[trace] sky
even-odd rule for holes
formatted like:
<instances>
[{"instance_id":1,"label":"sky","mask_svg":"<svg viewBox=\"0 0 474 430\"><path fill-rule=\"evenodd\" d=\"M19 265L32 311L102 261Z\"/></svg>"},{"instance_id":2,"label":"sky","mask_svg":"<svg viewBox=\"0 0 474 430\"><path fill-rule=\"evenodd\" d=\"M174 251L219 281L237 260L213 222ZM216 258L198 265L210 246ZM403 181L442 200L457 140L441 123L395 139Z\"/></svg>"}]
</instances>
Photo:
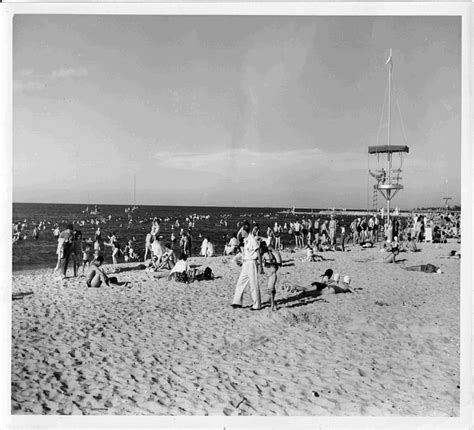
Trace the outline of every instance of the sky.
<instances>
[{"instance_id":1,"label":"sky","mask_svg":"<svg viewBox=\"0 0 474 430\"><path fill-rule=\"evenodd\" d=\"M365 208L372 205L372 180L367 172L384 166L377 156L368 156L368 146L387 144L388 127L387 98L389 48L393 49L391 144L410 146L401 166L404 189L392 200L392 205L405 209L424 206L441 206L446 193L453 198L450 204L459 204L461 191L461 22L459 17L204 16L14 15L13 38L13 202L133 204L135 177L137 205L174 205ZM400 167L401 157L394 155L394 168Z\"/></svg>"}]
</instances>

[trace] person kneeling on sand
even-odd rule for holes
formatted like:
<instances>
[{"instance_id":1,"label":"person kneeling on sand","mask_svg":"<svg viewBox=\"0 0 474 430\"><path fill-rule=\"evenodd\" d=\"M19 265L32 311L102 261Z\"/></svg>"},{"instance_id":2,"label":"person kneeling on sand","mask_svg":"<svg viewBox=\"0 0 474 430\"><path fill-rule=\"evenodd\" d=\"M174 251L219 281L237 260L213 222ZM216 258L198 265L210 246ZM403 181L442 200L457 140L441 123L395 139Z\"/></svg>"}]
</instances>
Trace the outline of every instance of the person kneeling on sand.
<instances>
[{"instance_id":1,"label":"person kneeling on sand","mask_svg":"<svg viewBox=\"0 0 474 430\"><path fill-rule=\"evenodd\" d=\"M128 282L120 283L118 282L116 277L108 277L105 273L101 267L105 258L101 254L89 265L89 271L86 277L86 283L88 287L99 288L103 283L108 286L111 284L122 285L128 285Z\"/></svg>"},{"instance_id":2,"label":"person kneeling on sand","mask_svg":"<svg viewBox=\"0 0 474 430\"><path fill-rule=\"evenodd\" d=\"M438 267L432 264L428 264L424 265L418 265L406 267L405 270L412 271L418 271L426 273L436 273L441 274L442 270Z\"/></svg>"}]
</instances>

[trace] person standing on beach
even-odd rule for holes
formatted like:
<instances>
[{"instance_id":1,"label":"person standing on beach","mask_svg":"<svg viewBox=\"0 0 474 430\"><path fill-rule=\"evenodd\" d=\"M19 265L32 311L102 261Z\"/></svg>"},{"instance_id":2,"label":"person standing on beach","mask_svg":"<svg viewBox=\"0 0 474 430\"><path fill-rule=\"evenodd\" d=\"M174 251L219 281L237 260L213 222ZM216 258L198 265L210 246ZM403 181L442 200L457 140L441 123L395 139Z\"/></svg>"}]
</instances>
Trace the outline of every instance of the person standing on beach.
<instances>
[{"instance_id":1,"label":"person standing on beach","mask_svg":"<svg viewBox=\"0 0 474 430\"><path fill-rule=\"evenodd\" d=\"M329 224L329 232L330 244L331 246L335 244L335 236L337 223L334 217L335 216L331 214Z\"/></svg>"},{"instance_id":2,"label":"person standing on beach","mask_svg":"<svg viewBox=\"0 0 474 430\"><path fill-rule=\"evenodd\" d=\"M241 233L243 240L242 267L240 275L238 279L233 300L231 306L234 308L242 308L242 303L243 293L247 286L250 286L250 290L253 302L251 310L259 310L261 307L261 298L258 284L257 269L257 263L260 268L260 273L264 274L261 257L259 250L259 245L254 235L250 233L250 227L249 223L245 223Z\"/></svg>"},{"instance_id":3,"label":"person standing on beach","mask_svg":"<svg viewBox=\"0 0 474 430\"><path fill-rule=\"evenodd\" d=\"M153 237L157 237L159 235L160 229L160 220L156 217L152 220L151 233Z\"/></svg>"},{"instance_id":4,"label":"person standing on beach","mask_svg":"<svg viewBox=\"0 0 474 430\"><path fill-rule=\"evenodd\" d=\"M181 234L180 243L181 249L183 253L185 253L189 258L191 255L191 239L189 233L183 230L182 230Z\"/></svg>"},{"instance_id":5,"label":"person standing on beach","mask_svg":"<svg viewBox=\"0 0 474 430\"><path fill-rule=\"evenodd\" d=\"M298 248L300 247L303 248L303 241L301 236L302 226L299 221L300 220L296 220L295 224L294 222L293 230L295 241L295 247Z\"/></svg>"},{"instance_id":6,"label":"person standing on beach","mask_svg":"<svg viewBox=\"0 0 474 430\"><path fill-rule=\"evenodd\" d=\"M272 247L267 245L265 241L260 242L260 251L262 259L264 266L270 271L268 278L268 294L270 295L270 299L271 311L277 311L277 308L275 300L277 276L277 272L279 265L278 263Z\"/></svg>"},{"instance_id":7,"label":"person standing on beach","mask_svg":"<svg viewBox=\"0 0 474 430\"><path fill-rule=\"evenodd\" d=\"M78 276L77 275L77 271L81 263L82 257L83 257L82 240L82 235L81 231L77 231L74 233L74 237L72 247L73 266L74 270L74 277Z\"/></svg>"},{"instance_id":8,"label":"person standing on beach","mask_svg":"<svg viewBox=\"0 0 474 430\"><path fill-rule=\"evenodd\" d=\"M248 221L245 221L238 231L236 237L238 241L241 252L243 252L244 242L244 235L243 237L244 231L247 227L248 228L250 229L250 225Z\"/></svg>"},{"instance_id":9,"label":"person standing on beach","mask_svg":"<svg viewBox=\"0 0 474 430\"><path fill-rule=\"evenodd\" d=\"M118 270L118 258L120 254L120 247L117 241L114 241L112 245L112 254L113 268L114 272L117 272Z\"/></svg>"},{"instance_id":10,"label":"person standing on beach","mask_svg":"<svg viewBox=\"0 0 474 430\"><path fill-rule=\"evenodd\" d=\"M95 241L99 241L100 243L101 239L101 232L100 227L97 227L97 229L95 233Z\"/></svg>"},{"instance_id":11,"label":"person standing on beach","mask_svg":"<svg viewBox=\"0 0 474 430\"><path fill-rule=\"evenodd\" d=\"M149 251L151 254L151 246L153 238L151 231L147 233L145 240L145 244L144 261L146 262Z\"/></svg>"},{"instance_id":12,"label":"person standing on beach","mask_svg":"<svg viewBox=\"0 0 474 430\"><path fill-rule=\"evenodd\" d=\"M73 241L74 238L73 225L69 224L64 231L60 233L59 238L62 239L62 243L60 253L61 258L62 278L65 279L70 258L72 253Z\"/></svg>"},{"instance_id":13,"label":"person standing on beach","mask_svg":"<svg viewBox=\"0 0 474 430\"><path fill-rule=\"evenodd\" d=\"M278 249L282 249L281 239L282 229L281 225L278 224L278 222L275 222L273 229L273 233L275 238L275 248Z\"/></svg>"}]
</instances>

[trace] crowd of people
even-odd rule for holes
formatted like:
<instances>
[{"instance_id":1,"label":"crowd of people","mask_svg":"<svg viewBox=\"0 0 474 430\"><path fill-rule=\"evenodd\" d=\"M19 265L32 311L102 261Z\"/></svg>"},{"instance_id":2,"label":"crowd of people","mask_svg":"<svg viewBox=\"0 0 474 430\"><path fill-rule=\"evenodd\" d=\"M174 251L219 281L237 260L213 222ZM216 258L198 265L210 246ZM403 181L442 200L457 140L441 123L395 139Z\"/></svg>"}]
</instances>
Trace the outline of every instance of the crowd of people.
<instances>
[{"instance_id":1,"label":"crowd of people","mask_svg":"<svg viewBox=\"0 0 474 430\"><path fill-rule=\"evenodd\" d=\"M450 238L460 239L460 213L414 214L408 217L393 217L388 225L377 215L355 217L349 223L346 218L337 218L333 213L325 217L317 216L302 218L295 217L283 223L271 220L262 230L257 223L246 221L238 222L236 232L227 237L222 255L231 256L242 266L231 305L235 308L241 307L244 290L249 286L252 298L252 310L262 309L261 299L257 273L267 272L271 311L277 309L275 299L278 271L282 264L281 250L306 249L305 261L312 262L328 261L321 253L325 251L345 251L348 245L367 247L378 246L387 253L384 262L395 262L399 252L408 251L417 252L417 243L422 241L443 242ZM62 278L67 278L69 266L72 266L73 276L85 275L88 287L97 286L111 282L101 267L104 261L104 254L110 252L114 272L120 272L119 262L141 262L140 267L150 271L170 270L168 278L180 282L191 282L195 280L213 279L212 269L207 267L202 271L190 268L188 260L195 253L203 257L217 256L216 246L209 236L197 235L202 240L200 247L194 246L193 230L199 220L209 220L209 216L187 216L184 222L167 218L163 220L171 225L171 233L166 241L161 219L154 217L146 234L143 249L135 238L125 239L123 248L119 243L122 239L113 231L105 236L101 229L101 223L94 221L95 231L92 238L84 239L79 229L69 223L62 232L57 223L52 226L52 233L57 242L57 262L55 270L60 271ZM315 286L300 288L299 292L306 293L313 291L318 294L324 292L350 292L348 281L339 285L338 274ZM27 220L13 224L13 241L27 239ZM46 221L41 221L35 225L30 235L36 240L46 228ZM227 227L230 221L229 216L222 216L216 227ZM425 267L418 270L426 271Z\"/></svg>"}]
</instances>

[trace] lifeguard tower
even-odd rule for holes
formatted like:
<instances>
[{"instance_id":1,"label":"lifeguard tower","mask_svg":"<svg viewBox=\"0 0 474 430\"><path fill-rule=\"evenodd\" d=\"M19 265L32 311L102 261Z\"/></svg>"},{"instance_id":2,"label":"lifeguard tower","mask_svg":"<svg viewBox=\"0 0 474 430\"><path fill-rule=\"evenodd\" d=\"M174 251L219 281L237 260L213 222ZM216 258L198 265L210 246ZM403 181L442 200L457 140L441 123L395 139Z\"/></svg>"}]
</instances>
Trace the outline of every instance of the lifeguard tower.
<instances>
[{"instance_id":1,"label":"lifeguard tower","mask_svg":"<svg viewBox=\"0 0 474 430\"><path fill-rule=\"evenodd\" d=\"M449 210L449 201L452 200L452 197L443 197L444 203L445 201L444 208L446 212ZM446 184L446 191L445 195L448 196L449 196L448 189L448 180L447 178L445 182Z\"/></svg>"},{"instance_id":2,"label":"lifeguard tower","mask_svg":"<svg viewBox=\"0 0 474 430\"><path fill-rule=\"evenodd\" d=\"M369 168L369 174L377 180L377 184L373 186L375 193L380 192L386 201L387 205L386 218L386 224L389 225L390 221L390 204L392 199L398 192L404 188L401 184L401 169L403 162L404 155L409 152L409 147L405 145L391 145L391 102L392 70L393 66L392 57L392 50L390 50L390 55L386 63L389 67L388 98L388 139L386 145L369 146L368 151L369 157L373 155L377 155L377 167L374 171ZM399 157L399 164L394 169L394 157L397 153Z\"/></svg>"}]
</instances>

